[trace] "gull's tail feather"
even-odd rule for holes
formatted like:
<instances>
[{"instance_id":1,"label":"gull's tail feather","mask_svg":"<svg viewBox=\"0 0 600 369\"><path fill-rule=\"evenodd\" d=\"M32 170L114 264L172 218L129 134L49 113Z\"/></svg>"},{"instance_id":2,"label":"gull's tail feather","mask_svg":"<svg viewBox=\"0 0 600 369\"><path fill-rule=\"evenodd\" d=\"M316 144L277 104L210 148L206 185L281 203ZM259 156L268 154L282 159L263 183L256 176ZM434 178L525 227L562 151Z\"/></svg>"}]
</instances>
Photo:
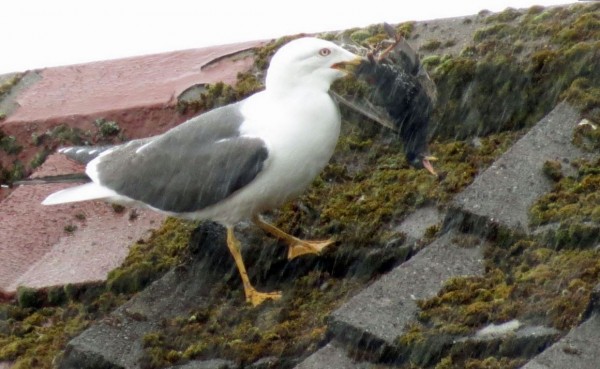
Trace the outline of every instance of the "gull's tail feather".
<instances>
[{"instance_id":1,"label":"gull's tail feather","mask_svg":"<svg viewBox=\"0 0 600 369\"><path fill-rule=\"evenodd\" d=\"M44 205L51 205L75 202L99 199L105 199L118 196L113 190L101 186L92 182L78 186L65 189L54 193L48 196L42 203Z\"/></svg>"}]
</instances>

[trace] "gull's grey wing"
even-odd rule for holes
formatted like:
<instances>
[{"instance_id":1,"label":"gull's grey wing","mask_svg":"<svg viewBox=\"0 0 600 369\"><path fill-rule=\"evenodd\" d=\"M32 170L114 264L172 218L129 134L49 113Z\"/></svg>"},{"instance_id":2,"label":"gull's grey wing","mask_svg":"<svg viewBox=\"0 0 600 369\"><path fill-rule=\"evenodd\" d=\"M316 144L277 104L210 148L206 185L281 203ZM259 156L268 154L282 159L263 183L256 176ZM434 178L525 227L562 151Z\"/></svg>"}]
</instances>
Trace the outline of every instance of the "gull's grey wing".
<instances>
[{"instance_id":1,"label":"gull's grey wing","mask_svg":"<svg viewBox=\"0 0 600 369\"><path fill-rule=\"evenodd\" d=\"M252 181L261 170L268 155L268 151L263 141L257 138L240 137L239 128L243 121L243 117L239 111L239 103L219 108L192 119L150 141L135 142L121 146L98 158L95 169L98 175L99 183L121 194L162 210L176 212L190 212L199 210L223 200Z\"/></svg>"}]
</instances>

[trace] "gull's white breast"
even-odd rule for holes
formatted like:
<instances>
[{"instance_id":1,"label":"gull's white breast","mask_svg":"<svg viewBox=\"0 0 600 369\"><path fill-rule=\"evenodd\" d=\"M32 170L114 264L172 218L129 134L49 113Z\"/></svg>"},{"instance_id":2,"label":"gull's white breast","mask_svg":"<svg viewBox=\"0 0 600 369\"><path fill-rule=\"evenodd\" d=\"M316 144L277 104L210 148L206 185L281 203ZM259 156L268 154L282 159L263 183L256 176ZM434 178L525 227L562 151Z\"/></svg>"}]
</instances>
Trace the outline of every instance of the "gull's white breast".
<instances>
[{"instance_id":1,"label":"gull's white breast","mask_svg":"<svg viewBox=\"0 0 600 369\"><path fill-rule=\"evenodd\" d=\"M245 120L240 129L242 136L261 138L268 148L269 156L265 162L262 170L254 180L228 198L201 211L187 214L186 217L199 219L208 218L226 224L234 224L259 212L279 206L286 201L302 193L311 183L328 162L335 148L339 136L341 119L338 107L327 92L317 93L313 90L298 89L285 96L272 96L265 92L258 93L248 98L242 108Z\"/></svg>"}]
</instances>

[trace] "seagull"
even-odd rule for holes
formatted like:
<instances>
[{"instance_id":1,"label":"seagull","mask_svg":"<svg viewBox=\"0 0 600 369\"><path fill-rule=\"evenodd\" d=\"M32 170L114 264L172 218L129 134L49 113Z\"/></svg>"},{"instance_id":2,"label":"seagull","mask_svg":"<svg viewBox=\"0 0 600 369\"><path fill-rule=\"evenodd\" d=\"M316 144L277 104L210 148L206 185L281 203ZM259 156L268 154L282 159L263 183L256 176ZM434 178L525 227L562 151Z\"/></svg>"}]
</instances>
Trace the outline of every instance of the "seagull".
<instances>
[{"instance_id":1,"label":"seagull","mask_svg":"<svg viewBox=\"0 0 600 369\"><path fill-rule=\"evenodd\" d=\"M264 90L236 103L217 108L195 117L160 135L131 141L121 145L105 147L71 147L58 150L68 157L86 164L85 173L91 182L52 193L41 204L49 205L91 200L101 200L113 203L146 207L167 215L193 220L213 220L225 226L227 233L227 245L234 259L243 283L246 301L256 306L267 300L278 300L282 292L259 292L250 282L234 230L236 223L250 220L267 233L287 243L289 260L304 254L317 254L333 243L333 239L314 241L301 240L262 220L259 213L277 207L302 193L326 165L333 154L340 131L341 117L337 104L328 92L332 82L353 72L364 59L331 42L311 37L304 37L286 43L273 56L267 71Z\"/></svg>"}]
</instances>

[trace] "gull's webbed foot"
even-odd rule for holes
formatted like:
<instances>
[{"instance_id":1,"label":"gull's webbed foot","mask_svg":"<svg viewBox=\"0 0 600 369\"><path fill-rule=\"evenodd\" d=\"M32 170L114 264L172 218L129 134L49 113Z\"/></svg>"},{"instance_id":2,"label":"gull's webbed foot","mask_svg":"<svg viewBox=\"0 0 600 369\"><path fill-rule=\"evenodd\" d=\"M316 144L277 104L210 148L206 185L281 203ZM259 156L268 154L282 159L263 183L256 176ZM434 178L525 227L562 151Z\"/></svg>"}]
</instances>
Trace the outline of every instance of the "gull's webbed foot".
<instances>
[{"instance_id":1,"label":"gull's webbed foot","mask_svg":"<svg viewBox=\"0 0 600 369\"><path fill-rule=\"evenodd\" d=\"M336 242L334 239L330 239L321 241L306 241L298 239L294 237L295 238L294 243L289 246L288 251L288 259L291 260L299 256L307 254L320 254L323 249Z\"/></svg>"},{"instance_id":2,"label":"gull's webbed foot","mask_svg":"<svg viewBox=\"0 0 600 369\"><path fill-rule=\"evenodd\" d=\"M307 254L320 254L322 250L335 242L334 239L319 241L307 241L299 239L264 221L258 216L254 216L253 221L254 223L266 232L277 238L282 240L288 244L288 259L291 260L299 256Z\"/></svg>"},{"instance_id":3,"label":"gull's webbed foot","mask_svg":"<svg viewBox=\"0 0 600 369\"><path fill-rule=\"evenodd\" d=\"M246 301L250 303L255 307L267 300L273 300L275 301L281 299L282 295L280 291L272 292L260 292L252 287L248 288L245 288Z\"/></svg>"}]
</instances>

